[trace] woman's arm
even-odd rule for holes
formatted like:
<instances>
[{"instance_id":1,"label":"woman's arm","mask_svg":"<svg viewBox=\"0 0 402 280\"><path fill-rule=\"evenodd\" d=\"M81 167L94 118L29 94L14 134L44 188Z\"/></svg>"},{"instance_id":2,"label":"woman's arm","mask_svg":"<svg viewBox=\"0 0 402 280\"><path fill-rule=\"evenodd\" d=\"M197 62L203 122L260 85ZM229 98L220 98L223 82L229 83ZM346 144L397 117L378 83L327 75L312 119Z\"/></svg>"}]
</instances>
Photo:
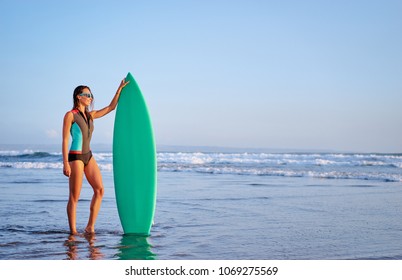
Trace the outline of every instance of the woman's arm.
<instances>
[{"instance_id":1,"label":"woman's arm","mask_svg":"<svg viewBox=\"0 0 402 280\"><path fill-rule=\"evenodd\" d=\"M62 146L63 166L63 173L68 177L69 177L71 173L71 169L68 162L68 147L70 131L73 120L73 115L71 112L67 112L65 116L63 121L62 142Z\"/></svg>"},{"instance_id":2,"label":"woman's arm","mask_svg":"<svg viewBox=\"0 0 402 280\"><path fill-rule=\"evenodd\" d=\"M129 82L130 81L126 82L125 79L123 79L120 84L117 90L115 95L112 100L110 104L102 109L98 110L95 110L91 112L90 113L93 119L100 118L114 110L116 107L122 90Z\"/></svg>"}]
</instances>

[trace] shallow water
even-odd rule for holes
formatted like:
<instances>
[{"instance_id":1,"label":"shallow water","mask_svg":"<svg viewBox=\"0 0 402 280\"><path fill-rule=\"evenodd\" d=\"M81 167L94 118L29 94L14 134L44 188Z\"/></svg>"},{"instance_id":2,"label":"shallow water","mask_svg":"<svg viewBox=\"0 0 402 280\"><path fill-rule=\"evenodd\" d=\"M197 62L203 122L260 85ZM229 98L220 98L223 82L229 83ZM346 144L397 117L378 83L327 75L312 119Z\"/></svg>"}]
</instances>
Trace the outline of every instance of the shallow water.
<instances>
[{"instance_id":1,"label":"shallow water","mask_svg":"<svg viewBox=\"0 0 402 280\"><path fill-rule=\"evenodd\" d=\"M379 180L359 179L276 176L265 176L250 174L229 173L170 170L161 170L158 174L158 192L155 222L150 237L124 236L120 224L115 203L112 171L106 168L102 170L105 187L105 195L96 226L96 234L91 236L69 236L66 209L69 184L59 168L29 168L1 167L0 172L0 259L217 259L402 259L402 183ZM77 213L77 228L83 230L87 222L92 191L89 185L84 182ZM374 173L378 171L371 165L365 173ZM396 173L399 167L389 167Z\"/></svg>"}]
</instances>

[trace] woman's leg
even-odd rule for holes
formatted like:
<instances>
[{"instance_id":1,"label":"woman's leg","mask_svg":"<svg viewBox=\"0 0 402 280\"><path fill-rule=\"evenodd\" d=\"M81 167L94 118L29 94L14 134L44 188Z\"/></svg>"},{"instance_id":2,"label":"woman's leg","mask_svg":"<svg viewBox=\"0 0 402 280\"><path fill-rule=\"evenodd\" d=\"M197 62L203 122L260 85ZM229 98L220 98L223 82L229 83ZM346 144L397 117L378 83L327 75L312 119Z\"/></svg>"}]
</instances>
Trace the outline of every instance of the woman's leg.
<instances>
[{"instance_id":1,"label":"woman's leg","mask_svg":"<svg viewBox=\"0 0 402 280\"><path fill-rule=\"evenodd\" d=\"M70 232L72 234L77 234L76 225L76 210L81 190L83 177L84 166L83 161L77 160L69 163L71 168L71 174L69 178L69 198L67 206L67 213L69 222Z\"/></svg>"},{"instance_id":2,"label":"woman's leg","mask_svg":"<svg viewBox=\"0 0 402 280\"><path fill-rule=\"evenodd\" d=\"M89 183L92 187L94 192L91 203L90 208L90 213L88 222L87 226L85 230L88 233L93 233L95 228L95 224L98 213L100 209L101 204L104 192L102 178L100 170L97 164L95 159L92 157L87 165L84 169L85 174L87 179Z\"/></svg>"}]
</instances>

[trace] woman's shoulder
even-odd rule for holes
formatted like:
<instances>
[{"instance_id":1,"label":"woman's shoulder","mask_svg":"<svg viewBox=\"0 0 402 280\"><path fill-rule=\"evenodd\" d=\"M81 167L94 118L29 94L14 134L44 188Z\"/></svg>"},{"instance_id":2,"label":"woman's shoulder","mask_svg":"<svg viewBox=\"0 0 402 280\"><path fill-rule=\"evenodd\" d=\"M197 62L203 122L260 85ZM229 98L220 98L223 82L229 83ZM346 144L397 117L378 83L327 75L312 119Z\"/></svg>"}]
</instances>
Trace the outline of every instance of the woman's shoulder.
<instances>
[{"instance_id":1,"label":"woman's shoulder","mask_svg":"<svg viewBox=\"0 0 402 280\"><path fill-rule=\"evenodd\" d=\"M70 111L66 112L66 113L64 117L63 124L64 122L64 127L65 127L72 124L74 121L74 116L72 112Z\"/></svg>"},{"instance_id":2,"label":"woman's shoulder","mask_svg":"<svg viewBox=\"0 0 402 280\"><path fill-rule=\"evenodd\" d=\"M89 114L92 120L95 118L95 115L97 111L95 110L93 110L89 112Z\"/></svg>"},{"instance_id":3,"label":"woman's shoulder","mask_svg":"<svg viewBox=\"0 0 402 280\"><path fill-rule=\"evenodd\" d=\"M73 115L78 113L79 112L78 109L73 109L71 110L66 112L65 116L69 115L73 116Z\"/></svg>"},{"instance_id":4,"label":"woman's shoulder","mask_svg":"<svg viewBox=\"0 0 402 280\"><path fill-rule=\"evenodd\" d=\"M67 111L65 114L64 118L74 118L74 114L77 112L74 112L74 108L73 110Z\"/></svg>"}]
</instances>

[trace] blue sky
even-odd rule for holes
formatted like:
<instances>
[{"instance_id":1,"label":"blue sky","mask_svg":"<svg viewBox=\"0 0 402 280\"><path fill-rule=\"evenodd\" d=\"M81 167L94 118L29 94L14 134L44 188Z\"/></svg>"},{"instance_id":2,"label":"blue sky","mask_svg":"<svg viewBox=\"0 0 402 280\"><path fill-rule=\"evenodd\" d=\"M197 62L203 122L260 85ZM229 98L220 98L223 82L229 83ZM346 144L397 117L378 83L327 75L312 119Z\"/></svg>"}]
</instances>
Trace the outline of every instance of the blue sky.
<instances>
[{"instance_id":1,"label":"blue sky","mask_svg":"<svg viewBox=\"0 0 402 280\"><path fill-rule=\"evenodd\" d=\"M157 144L166 145L245 147L372 152L402 152L402 1L262 1L59 1L0 1L0 91L2 102L0 114L0 144L60 144L63 115L72 107L72 90L79 84L89 85L95 96L95 108L100 109L109 103L120 81L130 70L142 89L151 111ZM93 143L112 144L114 112L96 121Z\"/></svg>"}]
</instances>

